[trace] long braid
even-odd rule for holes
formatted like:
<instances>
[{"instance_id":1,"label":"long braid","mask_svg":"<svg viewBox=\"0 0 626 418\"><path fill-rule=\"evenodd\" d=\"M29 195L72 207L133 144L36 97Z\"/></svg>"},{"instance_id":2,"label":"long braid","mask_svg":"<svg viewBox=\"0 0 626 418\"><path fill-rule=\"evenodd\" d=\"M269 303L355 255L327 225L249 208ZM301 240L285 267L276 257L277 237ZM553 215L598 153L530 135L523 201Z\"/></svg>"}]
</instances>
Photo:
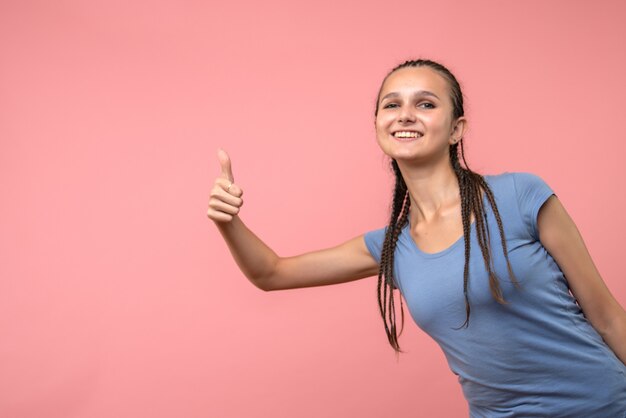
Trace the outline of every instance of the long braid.
<instances>
[{"instance_id":1,"label":"long braid","mask_svg":"<svg viewBox=\"0 0 626 418\"><path fill-rule=\"evenodd\" d=\"M471 214L473 210L471 190L471 179L469 175L469 171L462 168L459 163L457 152L456 152L458 145L451 145L450 152L450 156L451 162L459 183L461 200L461 210L464 241L464 253L465 259L463 277L463 291L465 300L466 316L466 322L460 327L467 326L471 310L470 306L468 290L469 278L469 264L471 249L471 242L469 238L471 235Z\"/></svg>"},{"instance_id":2,"label":"long braid","mask_svg":"<svg viewBox=\"0 0 626 418\"><path fill-rule=\"evenodd\" d=\"M463 140L459 141L461 153L461 157L465 166L468 171L473 173L477 182L485 194L494 214L501 239L502 250L505 258L509 275L516 288L519 288L519 284L514 273L509 259L508 252L502 220L492 191L483 176L473 172L469 167L465 158L464 146L463 145ZM451 159L452 155L453 153L458 161L458 157L457 150L451 150ZM487 219L485 211L484 213L485 220ZM501 300L504 304L504 299Z\"/></svg>"},{"instance_id":3,"label":"long braid","mask_svg":"<svg viewBox=\"0 0 626 418\"><path fill-rule=\"evenodd\" d=\"M488 219L484 205L483 195L487 199L495 217L501 240L502 250L505 256L509 276L514 284L518 285L509 260L503 225L494 195L484 177L470 169L465 158L463 139L450 146L450 162L459 183L464 243L463 291L465 302L466 320L459 328L468 327L471 309L469 294L469 272L471 248L471 219L473 214L477 239L489 278L490 291L497 302L502 304L506 303L503 296L499 280L493 268ZM409 192L396 161L392 159L392 168L396 179L392 201L391 213L382 248L379 268L377 292L379 308L389 342L396 352L401 352L396 331L394 295L395 285L393 271L396 245L402 230L408 221L410 202ZM464 115L462 93L458 82L449 70L442 65L433 61L420 59L403 63L392 70L389 74L401 68L427 66L440 73L449 82L453 107L453 116L457 118ZM404 325L403 298L400 294L401 310L401 335ZM465 167L462 167L459 161L459 147L462 161ZM374 114L378 115L378 99Z\"/></svg>"},{"instance_id":4,"label":"long braid","mask_svg":"<svg viewBox=\"0 0 626 418\"><path fill-rule=\"evenodd\" d=\"M476 176L471 176L474 177L472 187L472 199L474 211L474 219L477 238L483 257L485 268L489 273L490 286L493 284L493 279L491 265L491 253L489 247L489 238L488 225L484 217L485 213L481 192L481 188L476 180ZM499 300L501 299L501 293L498 286L495 297Z\"/></svg>"},{"instance_id":5,"label":"long braid","mask_svg":"<svg viewBox=\"0 0 626 418\"><path fill-rule=\"evenodd\" d=\"M482 176L478 176L479 178L480 184L483 189L492 209L493 209L499 232L501 237L502 237L501 242L502 249L506 260L508 272L510 277L516 288L519 288L519 284L513 271L509 259L508 254L508 250L506 242L504 238L504 230L503 225L496 202L495 203L495 198L491 190Z\"/></svg>"},{"instance_id":6,"label":"long braid","mask_svg":"<svg viewBox=\"0 0 626 418\"><path fill-rule=\"evenodd\" d=\"M470 179L469 191L471 203L471 212L474 216L477 239L482 254L485 267L489 277L490 290L497 303L506 304L498 278L494 270L490 241L490 235L487 220L487 214L483 202L482 191L487 199L494 214L498 227L502 249L506 262L509 275L512 281L517 285L517 281L509 260L503 225L492 190L482 176L468 168L462 168L458 161L457 146L453 145L450 149L450 157L452 165L458 177L465 177ZM468 249L471 235L465 226L467 214L462 213L464 228L464 236L466 248L465 269L466 274L469 264L469 253ZM466 303L466 320L460 327L467 327L469 323L469 299L467 293L467 277L464 273L464 291ZM460 180L460 186L462 196L464 186ZM462 141L461 139L461 151L464 161Z\"/></svg>"},{"instance_id":7,"label":"long braid","mask_svg":"<svg viewBox=\"0 0 626 418\"><path fill-rule=\"evenodd\" d=\"M393 291L395 287L393 275L393 265L395 249L400 232L408 218L410 202L409 197L408 190L397 165L394 160L392 165L396 178L389 225L387 228L381 254L381 262L378 277L378 284L377 288L379 308L384 321L385 330L391 345L397 352L401 352L398 342L398 335L395 324L395 314L394 295ZM400 297L401 305L401 333L404 326L404 315L402 297Z\"/></svg>"}]
</instances>

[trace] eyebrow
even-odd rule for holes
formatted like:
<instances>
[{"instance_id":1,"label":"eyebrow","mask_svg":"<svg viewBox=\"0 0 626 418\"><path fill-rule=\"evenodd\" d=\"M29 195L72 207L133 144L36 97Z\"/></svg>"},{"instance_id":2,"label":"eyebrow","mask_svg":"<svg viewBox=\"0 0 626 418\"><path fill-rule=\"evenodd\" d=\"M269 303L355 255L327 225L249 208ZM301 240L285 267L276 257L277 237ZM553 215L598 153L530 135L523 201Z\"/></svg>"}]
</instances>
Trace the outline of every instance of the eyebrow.
<instances>
[{"instance_id":1,"label":"eyebrow","mask_svg":"<svg viewBox=\"0 0 626 418\"><path fill-rule=\"evenodd\" d=\"M431 96L436 98L439 100L441 100L436 94L430 91L424 90L419 90L412 95L413 97L420 96ZM391 92L381 98L381 102L387 98L398 97L400 94L396 92Z\"/></svg>"}]
</instances>

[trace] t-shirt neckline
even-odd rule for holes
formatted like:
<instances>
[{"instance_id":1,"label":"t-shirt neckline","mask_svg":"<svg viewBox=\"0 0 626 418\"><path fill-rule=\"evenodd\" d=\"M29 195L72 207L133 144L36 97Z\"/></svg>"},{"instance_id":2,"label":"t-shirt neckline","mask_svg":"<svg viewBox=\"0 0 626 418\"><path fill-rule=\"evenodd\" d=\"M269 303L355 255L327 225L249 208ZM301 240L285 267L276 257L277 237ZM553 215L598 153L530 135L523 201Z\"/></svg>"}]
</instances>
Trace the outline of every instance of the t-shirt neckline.
<instances>
[{"instance_id":1,"label":"t-shirt neckline","mask_svg":"<svg viewBox=\"0 0 626 418\"><path fill-rule=\"evenodd\" d=\"M464 235L461 235L456 241L446 248L440 251L433 253L426 252L420 249L414 240L410 232L411 225L410 224L410 217L408 217L407 222L401 232L406 235L406 239L410 240L410 245L414 251L424 258L436 258L441 257L453 251L462 244L464 243ZM475 232L475 220L470 223L470 240ZM483 194L483 206L486 210L488 205L486 194ZM489 181L489 174L484 176L486 182L492 187Z\"/></svg>"}]
</instances>

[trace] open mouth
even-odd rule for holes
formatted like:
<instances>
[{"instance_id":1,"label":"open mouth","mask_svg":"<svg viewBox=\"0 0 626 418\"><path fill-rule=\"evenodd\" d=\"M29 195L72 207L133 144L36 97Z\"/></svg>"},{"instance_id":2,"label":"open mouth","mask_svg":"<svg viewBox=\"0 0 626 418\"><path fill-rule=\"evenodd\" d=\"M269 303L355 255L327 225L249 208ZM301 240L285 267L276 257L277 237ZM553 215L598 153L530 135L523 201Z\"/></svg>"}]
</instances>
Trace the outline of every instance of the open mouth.
<instances>
[{"instance_id":1,"label":"open mouth","mask_svg":"<svg viewBox=\"0 0 626 418\"><path fill-rule=\"evenodd\" d=\"M405 141L410 140L414 140L419 138L423 136L423 134L417 131L397 131L392 133L392 134L396 139Z\"/></svg>"}]
</instances>

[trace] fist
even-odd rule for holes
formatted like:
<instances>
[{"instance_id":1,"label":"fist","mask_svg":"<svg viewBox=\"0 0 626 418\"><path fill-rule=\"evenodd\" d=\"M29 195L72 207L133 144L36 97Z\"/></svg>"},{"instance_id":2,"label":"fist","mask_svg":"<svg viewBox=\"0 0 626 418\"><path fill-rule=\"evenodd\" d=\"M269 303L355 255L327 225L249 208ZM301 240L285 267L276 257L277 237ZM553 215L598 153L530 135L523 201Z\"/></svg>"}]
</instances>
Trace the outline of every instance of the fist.
<instances>
[{"instance_id":1,"label":"fist","mask_svg":"<svg viewBox=\"0 0 626 418\"><path fill-rule=\"evenodd\" d=\"M232 221L233 217L238 214L243 202L241 197L243 193L242 189L234 183L230 159L227 153L223 150L219 149L217 155L222 170L216 179L210 194L207 215L210 219L216 222L228 222Z\"/></svg>"}]
</instances>

